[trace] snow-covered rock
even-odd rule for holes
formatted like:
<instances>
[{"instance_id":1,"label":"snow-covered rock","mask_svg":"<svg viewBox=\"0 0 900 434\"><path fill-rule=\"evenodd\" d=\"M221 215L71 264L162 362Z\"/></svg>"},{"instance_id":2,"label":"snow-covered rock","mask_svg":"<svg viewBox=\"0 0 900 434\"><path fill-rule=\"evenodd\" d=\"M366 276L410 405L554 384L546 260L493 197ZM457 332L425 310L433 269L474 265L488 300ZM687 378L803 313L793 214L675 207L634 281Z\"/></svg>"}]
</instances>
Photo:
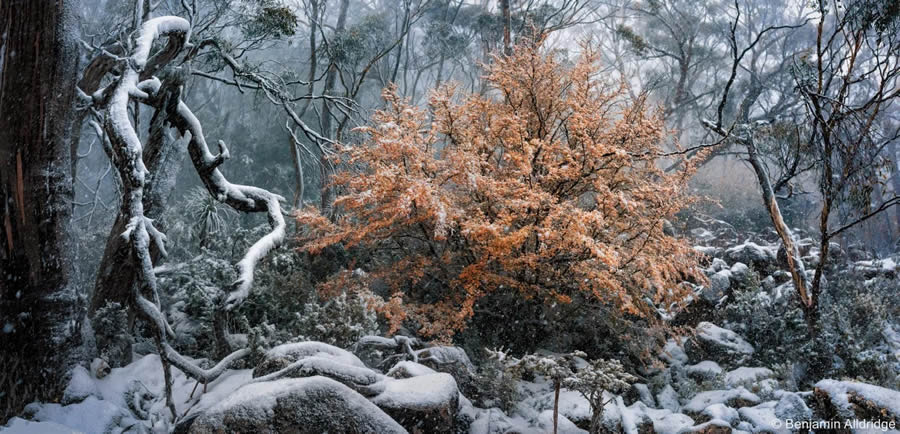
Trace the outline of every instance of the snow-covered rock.
<instances>
[{"instance_id":1,"label":"snow-covered rock","mask_svg":"<svg viewBox=\"0 0 900 434\"><path fill-rule=\"evenodd\" d=\"M685 352L682 345L674 339L669 338L667 341L660 356L660 358L670 364L685 364L689 362L689 358Z\"/></svg>"},{"instance_id":2,"label":"snow-covered rock","mask_svg":"<svg viewBox=\"0 0 900 434\"><path fill-rule=\"evenodd\" d=\"M752 242L748 241L744 243L727 249L724 253L726 259L732 262L739 262L753 266L758 269L768 268L776 261L777 255L777 246L763 246Z\"/></svg>"},{"instance_id":3,"label":"snow-covered rock","mask_svg":"<svg viewBox=\"0 0 900 434\"><path fill-rule=\"evenodd\" d=\"M678 398L678 394L670 384L666 384L664 388L657 394L657 401L660 407L675 412L679 411L681 406Z\"/></svg>"},{"instance_id":4,"label":"snow-covered rock","mask_svg":"<svg viewBox=\"0 0 900 434\"><path fill-rule=\"evenodd\" d=\"M402 379L386 378L383 382L383 391L370 400L392 417L399 423L411 431L417 429L426 432L454 432L456 416L459 408L459 398L460 394L455 379L447 373L434 373Z\"/></svg>"},{"instance_id":5,"label":"snow-covered rock","mask_svg":"<svg viewBox=\"0 0 900 434\"><path fill-rule=\"evenodd\" d=\"M713 274L709 278L709 285L705 287L701 292L701 296L707 301L714 304L718 303L727 293L731 286L731 273L729 269L724 269Z\"/></svg>"},{"instance_id":6,"label":"snow-covered rock","mask_svg":"<svg viewBox=\"0 0 900 434\"><path fill-rule=\"evenodd\" d=\"M725 421L729 424L733 424L740 418L738 411L721 403L716 403L707 407L701 412L701 416L703 416L710 420L716 419Z\"/></svg>"},{"instance_id":7,"label":"snow-covered rock","mask_svg":"<svg viewBox=\"0 0 900 434\"><path fill-rule=\"evenodd\" d=\"M775 413L774 409L777 404L773 401L769 401L752 407L739 408L738 412L742 419L746 421L752 425L752 432L756 433L758 432L782 434L787 434L791 432L784 427L784 421L779 418Z\"/></svg>"},{"instance_id":8,"label":"snow-covered rock","mask_svg":"<svg viewBox=\"0 0 900 434\"><path fill-rule=\"evenodd\" d=\"M424 365L410 361L400 361L388 371L386 375L393 378L408 378L425 375L434 374L438 372Z\"/></svg>"},{"instance_id":9,"label":"snow-covered rock","mask_svg":"<svg viewBox=\"0 0 900 434\"><path fill-rule=\"evenodd\" d=\"M37 422L15 417L8 421L6 427L0 427L0 432L7 434L33 434L37 433L44 434L73 434L73 428L53 422Z\"/></svg>"},{"instance_id":10,"label":"snow-covered rock","mask_svg":"<svg viewBox=\"0 0 900 434\"><path fill-rule=\"evenodd\" d=\"M732 265L730 269L732 282L739 282L745 278L748 274L750 270L746 264L739 262L737 262Z\"/></svg>"},{"instance_id":11,"label":"snow-covered rock","mask_svg":"<svg viewBox=\"0 0 900 434\"><path fill-rule=\"evenodd\" d=\"M719 327L709 322L700 322L696 328L696 335L687 341L685 345L685 352L691 361L700 361L710 359L721 364L740 364L748 360L754 352L753 346L733 331Z\"/></svg>"},{"instance_id":12,"label":"snow-covered rock","mask_svg":"<svg viewBox=\"0 0 900 434\"><path fill-rule=\"evenodd\" d=\"M734 389L716 390L702 392L696 395L686 404L681 408L689 414L700 414L709 406L715 404L724 404L733 408L739 408L758 404L761 398L742 387Z\"/></svg>"},{"instance_id":13,"label":"snow-covered rock","mask_svg":"<svg viewBox=\"0 0 900 434\"><path fill-rule=\"evenodd\" d=\"M117 427L120 430L134 422L129 413L124 409L115 405L108 401L101 400L94 396L90 396L80 402L72 405L63 405L52 403L32 403L25 407L25 415L31 420L37 422L51 422L68 427L70 432L99 433L116 431Z\"/></svg>"},{"instance_id":14,"label":"snow-covered rock","mask_svg":"<svg viewBox=\"0 0 900 434\"><path fill-rule=\"evenodd\" d=\"M701 380L711 380L722 374L723 370L719 364L713 361L705 360L695 364L685 366L685 371L690 377Z\"/></svg>"},{"instance_id":15,"label":"snow-covered rock","mask_svg":"<svg viewBox=\"0 0 900 434\"><path fill-rule=\"evenodd\" d=\"M80 402L92 395L99 396L99 390L94 380L89 372L84 368L80 366L76 366L72 372L72 376L69 383L64 391L61 403L65 405Z\"/></svg>"},{"instance_id":16,"label":"snow-covered rock","mask_svg":"<svg viewBox=\"0 0 900 434\"><path fill-rule=\"evenodd\" d=\"M280 370L302 359L312 357L318 357L335 361L344 365L366 368L365 364L356 356L348 351L322 342L308 341L280 345L267 350L263 359L255 369L253 373L254 377L261 377Z\"/></svg>"},{"instance_id":17,"label":"snow-covered rock","mask_svg":"<svg viewBox=\"0 0 900 434\"><path fill-rule=\"evenodd\" d=\"M850 381L841 381L830 379L824 379L815 384L814 393L817 415L829 420L856 419L869 420L876 415L880 419L900 421L900 391L893 390L865 383Z\"/></svg>"},{"instance_id":18,"label":"snow-covered rock","mask_svg":"<svg viewBox=\"0 0 900 434\"><path fill-rule=\"evenodd\" d=\"M557 430L556 431L561 434L587 434L588 431L581 429L574 423L563 415L559 415L556 426ZM545 410L538 415L538 426L547 432L554 432L553 410Z\"/></svg>"},{"instance_id":19,"label":"snow-covered rock","mask_svg":"<svg viewBox=\"0 0 900 434\"><path fill-rule=\"evenodd\" d=\"M647 384L641 383L637 383L633 385L631 390L637 395L638 401L642 402L646 405L650 407L656 407L656 403L650 390Z\"/></svg>"},{"instance_id":20,"label":"snow-covered rock","mask_svg":"<svg viewBox=\"0 0 900 434\"><path fill-rule=\"evenodd\" d=\"M774 408L775 415L782 420L790 420L797 421L810 420L813 415L803 398L799 394L791 392L783 392L778 402Z\"/></svg>"},{"instance_id":21,"label":"snow-covered rock","mask_svg":"<svg viewBox=\"0 0 900 434\"><path fill-rule=\"evenodd\" d=\"M718 419L712 419L704 423L684 428L677 432L680 434L702 434L725 433L735 433L730 424L726 421Z\"/></svg>"},{"instance_id":22,"label":"snow-covered rock","mask_svg":"<svg viewBox=\"0 0 900 434\"><path fill-rule=\"evenodd\" d=\"M202 434L223 432L276 433L291 430L304 433L333 432L355 432L406 433L406 430L377 406L349 388L331 379L318 377L290 378L273 381L248 384L240 388L206 411L187 420L178 427L178 431Z\"/></svg>"},{"instance_id":23,"label":"snow-covered rock","mask_svg":"<svg viewBox=\"0 0 900 434\"><path fill-rule=\"evenodd\" d=\"M761 367L740 367L727 372L724 377L725 386L734 387L743 386L748 388L752 388L751 386L763 380L772 378L775 375L773 371L767 368Z\"/></svg>"}]
</instances>

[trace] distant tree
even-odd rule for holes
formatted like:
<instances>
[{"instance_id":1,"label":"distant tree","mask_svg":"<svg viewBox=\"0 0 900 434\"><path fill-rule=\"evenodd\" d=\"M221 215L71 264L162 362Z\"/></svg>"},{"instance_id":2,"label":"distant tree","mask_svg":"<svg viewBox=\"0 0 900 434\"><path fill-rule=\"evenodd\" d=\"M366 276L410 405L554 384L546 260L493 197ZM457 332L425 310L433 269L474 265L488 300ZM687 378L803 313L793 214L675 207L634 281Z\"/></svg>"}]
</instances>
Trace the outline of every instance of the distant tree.
<instances>
[{"instance_id":1,"label":"distant tree","mask_svg":"<svg viewBox=\"0 0 900 434\"><path fill-rule=\"evenodd\" d=\"M774 33L805 24L790 26L758 26L751 39L741 46L736 35L744 21L741 7L735 3L730 42L732 61L731 73L722 91L715 121L703 120L704 125L727 141L740 145L756 176L766 209L786 251L786 260L799 301L812 334L819 330L819 302L832 241L849 230L900 203L900 192L891 191L887 183L896 168L891 152L900 138L900 129L890 116L900 98L900 65L895 54L900 46L900 13L897 8L859 0L846 2L821 0L815 3L815 39L806 52L792 56L790 68L797 99L802 103L792 117L787 116L754 120L749 114L760 105L768 105L761 97L768 89L768 78L760 75L754 63L754 48L765 46ZM818 243L813 275L809 275L791 229L786 225L778 200L793 196L797 177L807 171L818 174L818 194L822 202L818 217ZM746 72L748 84L740 97L740 108L733 122L726 122L723 114L738 76ZM785 138L774 147L763 147L773 136ZM773 151L786 158L770 158ZM792 132L788 134L778 133L786 127Z\"/></svg>"},{"instance_id":2,"label":"distant tree","mask_svg":"<svg viewBox=\"0 0 900 434\"><path fill-rule=\"evenodd\" d=\"M551 56L543 54L538 43L516 46L513 56L496 58L486 78L493 88L488 95L456 95L452 86L434 92L427 112L410 105L389 88L383 93L389 107L375 113L372 126L360 129L370 137L362 146L344 147L338 157L343 169L332 178L341 193L336 199L334 223L312 208L298 214L298 222L306 229L301 238L305 251L316 252L336 243L369 249L376 258L370 276L385 280L390 289L389 300L379 305L396 330L406 319L417 325L422 335L447 338L465 327L480 299L496 292L563 305L578 297L615 305L618 311L640 317L654 316L656 306L680 301L688 292L680 283L688 277L703 280L697 269L697 256L688 243L664 234L663 223L690 202L684 186L694 166L689 160L677 173L665 174L653 164L660 155L659 144L665 136L661 118L648 112L642 100L625 99L621 87L594 80L597 55L589 46L575 67L566 68ZM331 284L341 286L344 279L334 279Z\"/></svg>"},{"instance_id":3,"label":"distant tree","mask_svg":"<svg viewBox=\"0 0 900 434\"><path fill-rule=\"evenodd\" d=\"M6 420L34 400L58 400L65 384L65 376L80 348L81 300L72 280L74 265L69 254L73 195L70 152L67 146L73 115L72 105L78 60L75 44L73 7L77 2L37 2L14 0L0 3L0 82L0 226L0 386L0 420Z\"/></svg>"}]
</instances>

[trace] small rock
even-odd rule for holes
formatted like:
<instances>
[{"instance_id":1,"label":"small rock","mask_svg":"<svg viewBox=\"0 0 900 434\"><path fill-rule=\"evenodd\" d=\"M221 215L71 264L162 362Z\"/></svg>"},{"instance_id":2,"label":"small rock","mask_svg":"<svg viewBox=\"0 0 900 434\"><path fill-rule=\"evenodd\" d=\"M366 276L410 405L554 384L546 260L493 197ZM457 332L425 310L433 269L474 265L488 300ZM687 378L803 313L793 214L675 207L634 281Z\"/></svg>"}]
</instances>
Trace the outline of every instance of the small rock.
<instances>
[{"instance_id":1,"label":"small rock","mask_svg":"<svg viewBox=\"0 0 900 434\"><path fill-rule=\"evenodd\" d=\"M812 417L812 413L801 396L795 393L789 392L784 392L774 408L775 415L782 420L792 420L797 421L810 420Z\"/></svg>"},{"instance_id":2,"label":"small rock","mask_svg":"<svg viewBox=\"0 0 900 434\"><path fill-rule=\"evenodd\" d=\"M753 346L733 331L719 327L709 322L700 322L696 328L696 335L688 340L685 345L685 351L691 361L700 361L709 359L722 364L733 364L738 365L747 361L754 352Z\"/></svg>"},{"instance_id":3,"label":"small rock","mask_svg":"<svg viewBox=\"0 0 900 434\"><path fill-rule=\"evenodd\" d=\"M108 363L104 359L100 358L95 358L91 363L91 373L98 379L102 379L110 373L111 369Z\"/></svg>"},{"instance_id":4,"label":"small rock","mask_svg":"<svg viewBox=\"0 0 900 434\"><path fill-rule=\"evenodd\" d=\"M685 370L689 377L703 381L701 380L711 380L722 374L723 370L719 364L713 361L705 360L693 365L685 366Z\"/></svg>"},{"instance_id":5,"label":"small rock","mask_svg":"<svg viewBox=\"0 0 900 434\"><path fill-rule=\"evenodd\" d=\"M660 407L661 408L669 410L673 412L678 412L681 408L678 398L678 394L671 385L667 384L666 385L661 392L657 394L657 401Z\"/></svg>"},{"instance_id":6,"label":"small rock","mask_svg":"<svg viewBox=\"0 0 900 434\"><path fill-rule=\"evenodd\" d=\"M729 424L733 424L740 418L738 411L721 403L717 403L709 406L700 414L706 417L712 421L716 419L725 421Z\"/></svg>"}]
</instances>

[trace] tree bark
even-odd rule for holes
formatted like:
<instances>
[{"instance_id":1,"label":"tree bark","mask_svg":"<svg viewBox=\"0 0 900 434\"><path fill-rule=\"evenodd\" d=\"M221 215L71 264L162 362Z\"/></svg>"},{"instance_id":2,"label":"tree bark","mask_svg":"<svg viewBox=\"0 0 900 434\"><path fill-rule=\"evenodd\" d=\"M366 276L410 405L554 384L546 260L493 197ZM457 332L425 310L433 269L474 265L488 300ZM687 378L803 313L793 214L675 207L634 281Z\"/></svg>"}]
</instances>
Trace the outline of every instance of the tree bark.
<instances>
[{"instance_id":1,"label":"tree bark","mask_svg":"<svg viewBox=\"0 0 900 434\"><path fill-rule=\"evenodd\" d=\"M162 215L172 191L184 157L184 146L176 143L173 130L165 125L167 118L167 108L179 101L181 81L166 80L166 87L159 92L164 99L155 111L150 124L150 134L143 151L143 158L150 174L147 180L143 199L145 217L156 220ZM128 218L120 212L117 216L110 233L99 268L90 307L91 313L102 307L108 302L116 302L123 306L133 306L132 294L134 285L138 284L136 263L128 240L120 236L126 229ZM114 348L107 352L110 359L108 363L113 367L121 366L130 362L130 348ZM152 245L151 258L155 261L160 258L160 252Z\"/></svg>"},{"instance_id":2,"label":"tree bark","mask_svg":"<svg viewBox=\"0 0 900 434\"><path fill-rule=\"evenodd\" d=\"M3 226L0 237L0 367L0 420L5 420L21 411L24 405L35 400L52 401L59 398L67 380L67 373L80 354L83 311L78 290L71 281L75 263L70 259L73 189L70 144L74 93L78 62L74 31L74 1L51 2L23 0L0 1L0 200L0 220Z\"/></svg>"},{"instance_id":3,"label":"tree bark","mask_svg":"<svg viewBox=\"0 0 900 434\"><path fill-rule=\"evenodd\" d=\"M512 54L511 37L510 31L511 23L510 0L501 0L501 8L503 23L503 34L504 54L508 56Z\"/></svg>"},{"instance_id":4,"label":"tree bark","mask_svg":"<svg viewBox=\"0 0 900 434\"><path fill-rule=\"evenodd\" d=\"M334 199L334 191L328 184L331 175L330 162L326 161L326 156L322 155L320 163L322 188L321 189L321 208L324 215L330 215L331 206ZM322 99L322 108L321 131L323 135L330 138L334 137L332 131L333 115L329 103L327 99ZM336 84L337 76L337 66L332 62L329 66L324 87L323 95L332 95ZM335 28L335 33L339 34L345 30L349 4L349 0L342 0L339 11L338 19Z\"/></svg>"}]
</instances>

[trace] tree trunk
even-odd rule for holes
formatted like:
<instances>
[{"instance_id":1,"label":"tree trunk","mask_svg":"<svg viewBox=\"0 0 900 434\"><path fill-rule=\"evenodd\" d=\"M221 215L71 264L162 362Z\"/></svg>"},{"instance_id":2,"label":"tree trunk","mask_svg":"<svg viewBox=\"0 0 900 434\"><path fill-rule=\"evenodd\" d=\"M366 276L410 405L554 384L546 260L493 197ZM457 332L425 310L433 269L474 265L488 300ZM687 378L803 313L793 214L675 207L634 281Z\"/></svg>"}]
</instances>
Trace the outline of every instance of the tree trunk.
<instances>
[{"instance_id":1,"label":"tree trunk","mask_svg":"<svg viewBox=\"0 0 900 434\"><path fill-rule=\"evenodd\" d=\"M756 175L762 194L762 198L774 227L785 249L788 268L809 328L811 333L816 329L817 317L815 304L810 292L811 288L798 247L794 242L792 232L785 222L776 199L768 174L758 156L756 147L751 138L745 142L748 152L748 159Z\"/></svg>"},{"instance_id":2,"label":"tree trunk","mask_svg":"<svg viewBox=\"0 0 900 434\"><path fill-rule=\"evenodd\" d=\"M334 191L328 184L331 175L330 164L326 159L326 155L322 155L320 163L322 188L321 189L321 207L323 215L330 215L331 206L334 199ZM323 135L330 138L333 137L332 126L333 121L331 109L327 99L322 99L322 109L321 130ZM337 66L332 62L329 66L324 87L323 95L329 95L333 94L337 78ZM349 5L349 0L342 0L334 33L339 34L343 32L345 28Z\"/></svg>"},{"instance_id":3,"label":"tree trunk","mask_svg":"<svg viewBox=\"0 0 900 434\"><path fill-rule=\"evenodd\" d=\"M0 368L0 420L5 420L21 411L24 405L35 400L51 401L59 398L67 380L67 373L81 352L81 326L83 315L78 289L73 285L74 262L70 259L73 189L69 143L73 113L72 107L78 63L72 1L51 2L24 0L0 1L0 199L0 220L3 226L0 237Z\"/></svg>"},{"instance_id":4,"label":"tree trunk","mask_svg":"<svg viewBox=\"0 0 900 434\"><path fill-rule=\"evenodd\" d=\"M503 24L503 33L504 55L512 55L511 36L510 31L511 23L510 0L501 0L501 8Z\"/></svg>"},{"instance_id":5,"label":"tree trunk","mask_svg":"<svg viewBox=\"0 0 900 434\"><path fill-rule=\"evenodd\" d=\"M553 420L553 434L557 434L558 430L558 409L560 389L560 385L559 381L554 381L554 397Z\"/></svg>"},{"instance_id":6,"label":"tree trunk","mask_svg":"<svg viewBox=\"0 0 900 434\"><path fill-rule=\"evenodd\" d=\"M149 137L143 151L143 158L150 174L147 180L144 192L143 203L146 217L156 220L162 215L184 158L184 146L176 142L173 130L165 125L168 102L177 102L180 95L179 86L181 82L174 83L166 79L167 87L160 92L167 100L160 103L152 118ZM137 284L137 271L129 241L120 236L125 230L128 219L120 211L111 230L99 268L90 308L92 313L109 302L116 302L123 306L132 306L133 286ZM109 348L104 350L109 358L108 363L114 367L121 366L130 362L130 348ZM150 252L154 262L160 255L154 245Z\"/></svg>"}]
</instances>

